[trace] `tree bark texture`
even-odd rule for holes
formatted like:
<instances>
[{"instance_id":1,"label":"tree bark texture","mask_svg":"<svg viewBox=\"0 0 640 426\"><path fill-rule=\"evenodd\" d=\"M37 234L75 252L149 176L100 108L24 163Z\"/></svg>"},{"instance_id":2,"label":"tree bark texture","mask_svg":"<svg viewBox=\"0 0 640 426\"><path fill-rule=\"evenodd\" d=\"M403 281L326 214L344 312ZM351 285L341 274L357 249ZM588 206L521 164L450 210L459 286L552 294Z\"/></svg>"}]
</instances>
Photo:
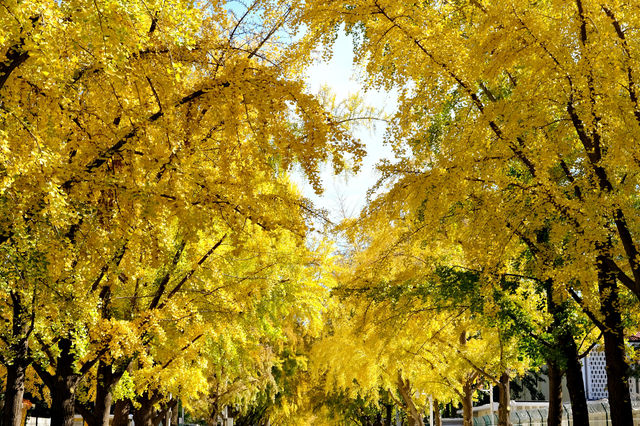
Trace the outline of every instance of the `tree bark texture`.
<instances>
[{"instance_id":1,"label":"tree bark texture","mask_svg":"<svg viewBox=\"0 0 640 426\"><path fill-rule=\"evenodd\" d=\"M29 364L28 345L28 338L31 328L31 324L29 320L27 308L25 307L19 294L12 292L11 297L13 305L12 312L13 317L12 332L13 337L17 339L15 344L12 344L10 348L12 359L6 366L7 370L4 405L2 409L2 426L20 426L22 419L22 405L24 390L25 373Z\"/></svg>"},{"instance_id":2,"label":"tree bark texture","mask_svg":"<svg viewBox=\"0 0 640 426\"><path fill-rule=\"evenodd\" d=\"M510 402L510 376L506 371L501 374L499 386L499 397L498 420L498 426L511 426L510 415L511 411Z\"/></svg>"},{"instance_id":3,"label":"tree bark texture","mask_svg":"<svg viewBox=\"0 0 640 426\"><path fill-rule=\"evenodd\" d=\"M606 363L607 383L612 424L614 426L633 426L633 418L629 386L629 371L625 354L625 342L621 314L618 308L620 304L615 276L606 266L604 256L599 256L597 264L598 270L599 292L602 313L604 318L604 328L603 332Z\"/></svg>"},{"instance_id":4,"label":"tree bark texture","mask_svg":"<svg viewBox=\"0 0 640 426\"><path fill-rule=\"evenodd\" d=\"M136 401L141 405L135 409L133 413L133 421L136 426L154 426L154 419L155 415L153 406L154 402L153 398L149 396L147 392L146 392Z\"/></svg>"},{"instance_id":5,"label":"tree bark texture","mask_svg":"<svg viewBox=\"0 0 640 426\"><path fill-rule=\"evenodd\" d=\"M580 425L589 426L589 415L587 403L581 363L580 364L578 349L575 341L572 335L568 332L561 333L559 344L564 350L566 357L566 370L567 386L571 403L573 424Z\"/></svg>"},{"instance_id":6,"label":"tree bark texture","mask_svg":"<svg viewBox=\"0 0 640 426\"><path fill-rule=\"evenodd\" d=\"M412 399L410 381L402 379L401 373L398 373L398 389L402 397L406 407L410 426L424 426L424 421L422 416L418 409L415 405Z\"/></svg>"},{"instance_id":7,"label":"tree bark texture","mask_svg":"<svg viewBox=\"0 0 640 426\"><path fill-rule=\"evenodd\" d=\"M111 426L129 426L129 419L128 417L131 411L131 403L127 400L119 400L115 402L114 411L114 417Z\"/></svg>"},{"instance_id":8,"label":"tree bark texture","mask_svg":"<svg viewBox=\"0 0 640 426\"><path fill-rule=\"evenodd\" d=\"M56 370L56 374L49 381L48 387L50 388L52 401L51 406L51 426L73 426L73 421L75 405L75 394L76 388L81 376L74 371L74 365L75 357L72 351L72 341L68 338L64 338L59 341L60 354L57 361Z\"/></svg>"},{"instance_id":9,"label":"tree bark texture","mask_svg":"<svg viewBox=\"0 0 640 426\"><path fill-rule=\"evenodd\" d=\"M555 359L549 359L547 363L548 371L549 397L549 402L547 422L547 426L561 426L562 418L562 378L563 374L561 369Z\"/></svg>"},{"instance_id":10,"label":"tree bark texture","mask_svg":"<svg viewBox=\"0 0 640 426\"><path fill-rule=\"evenodd\" d=\"M103 361L99 361L98 366L96 393L94 415L97 422L96 426L109 426L110 414L112 402L112 397L111 390L117 381L114 375L112 366L107 364Z\"/></svg>"},{"instance_id":11,"label":"tree bark texture","mask_svg":"<svg viewBox=\"0 0 640 426\"><path fill-rule=\"evenodd\" d=\"M471 382L469 380L464 383L463 388L462 402L463 408L463 426L473 426L473 416L472 418L473 410L473 396L474 390Z\"/></svg>"},{"instance_id":12,"label":"tree bark texture","mask_svg":"<svg viewBox=\"0 0 640 426\"><path fill-rule=\"evenodd\" d=\"M391 404L384 404L385 410L385 415L384 426L391 426L392 424L392 415L393 405Z\"/></svg>"},{"instance_id":13,"label":"tree bark texture","mask_svg":"<svg viewBox=\"0 0 640 426\"><path fill-rule=\"evenodd\" d=\"M434 420L434 426L442 426L442 422L441 413L439 403L440 402L436 399L433 400Z\"/></svg>"}]
</instances>

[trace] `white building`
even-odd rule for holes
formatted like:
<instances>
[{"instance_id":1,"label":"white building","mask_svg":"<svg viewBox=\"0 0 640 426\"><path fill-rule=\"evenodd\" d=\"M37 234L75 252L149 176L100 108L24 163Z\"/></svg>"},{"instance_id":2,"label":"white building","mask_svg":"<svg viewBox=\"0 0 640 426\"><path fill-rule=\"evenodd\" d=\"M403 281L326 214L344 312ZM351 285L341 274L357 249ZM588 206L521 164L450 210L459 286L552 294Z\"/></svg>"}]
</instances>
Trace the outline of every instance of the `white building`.
<instances>
[{"instance_id":1,"label":"white building","mask_svg":"<svg viewBox=\"0 0 640 426\"><path fill-rule=\"evenodd\" d=\"M606 367L606 363L604 351L602 347L595 347L583 361L583 375L585 382L585 389L588 400L595 400L608 398ZM640 388L640 384L637 377L631 377L629 382L631 395L632 398L640 398L639 392ZM629 343L636 348L640 346L640 331L628 339Z\"/></svg>"}]
</instances>

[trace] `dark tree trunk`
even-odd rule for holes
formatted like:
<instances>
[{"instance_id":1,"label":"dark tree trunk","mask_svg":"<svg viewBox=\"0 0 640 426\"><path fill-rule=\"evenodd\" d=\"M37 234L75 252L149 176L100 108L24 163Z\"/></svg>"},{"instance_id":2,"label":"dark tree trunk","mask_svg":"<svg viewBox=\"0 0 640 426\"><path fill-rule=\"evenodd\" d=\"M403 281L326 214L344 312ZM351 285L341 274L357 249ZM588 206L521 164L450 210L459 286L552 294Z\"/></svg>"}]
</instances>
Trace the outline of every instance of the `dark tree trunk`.
<instances>
[{"instance_id":1,"label":"dark tree trunk","mask_svg":"<svg viewBox=\"0 0 640 426\"><path fill-rule=\"evenodd\" d=\"M129 419L128 417L131 411L131 403L127 400L119 400L115 402L114 411L114 417L111 426L129 426Z\"/></svg>"},{"instance_id":2,"label":"dark tree trunk","mask_svg":"<svg viewBox=\"0 0 640 426\"><path fill-rule=\"evenodd\" d=\"M95 399L93 416L96 424L91 426L109 426L109 420L112 401L112 396L111 392L113 387L122 375L115 376L112 365L105 362L101 359L98 363L97 372L96 395ZM100 298L102 303L101 314L102 318L109 319L112 317L111 303L111 289L109 285L104 285L100 293ZM122 257L121 255L120 260L116 260L118 265ZM124 247L121 254L124 255Z\"/></svg>"},{"instance_id":3,"label":"dark tree trunk","mask_svg":"<svg viewBox=\"0 0 640 426\"><path fill-rule=\"evenodd\" d=\"M610 407L612 423L613 426L633 426L632 406L630 401L629 378L629 370L625 355L625 342L621 314L618 308L620 304L615 276L606 267L604 256L599 256L597 264L601 309L604 319L604 327L602 331L604 340L607 376L608 398Z\"/></svg>"},{"instance_id":4,"label":"dark tree trunk","mask_svg":"<svg viewBox=\"0 0 640 426\"><path fill-rule=\"evenodd\" d=\"M133 421L136 426L154 426L153 422L154 416L153 409L153 405L145 401L139 401L141 404L141 406L135 409L133 415Z\"/></svg>"},{"instance_id":5,"label":"dark tree trunk","mask_svg":"<svg viewBox=\"0 0 640 426\"><path fill-rule=\"evenodd\" d=\"M137 400L140 405L133 411L133 421L136 426L155 426L158 424L161 417L155 412L154 405L159 399L155 393L151 396L148 392L144 392Z\"/></svg>"},{"instance_id":6,"label":"dark tree trunk","mask_svg":"<svg viewBox=\"0 0 640 426\"><path fill-rule=\"evenodd\" d=\"M16 338L16 342L10 346L10 352L11 359L7 366L7 373L4 405L2 409L2 416L1 420L3 426L20 426L22 419L22 405L24 390L25 373L29 364L28 353L28 339L31 329L31 323L29 318L27 309L22 302L22 299L19 294L12 292L11 297L13 305L12 310L12 336Z\"/></svg>"},{"instance_id":7,"label":"dark tree trunk","mask_svg":"<svg viewBox=\"0 0 640 426\"><path fill-rule=\"evenodd\" d=\"M511 408L510 405L510 378L508 372L504 371L500 377L499 390L499 397L498 420L498 426L511 426L510 415Z\"/></svg>"},{"instance_id":8,"label":"dark tree trunk","mask_svg":"<svg viewBox=\"0 0 640 426\"><path fill-rule=\"evenodd\" d=\"M393 405L391 404L385 404L385 417L384 426L391 426L392 424L392 413Z\"/></svg>"},{"instance_id":9,"label":"dark tree trunk","mask_svg":"<svg viewBox=\"0 0 640 426\"><path fill-rule=\"evenodd\" d=\"M566 371L567 383L572 409L573 424L589 426L589 416L582 374L582 367L580 363L577 345L567 325L568 314L566 304L556 304L553 300L551 281L550 281L547 289L548 307L554 318L553 325L551 332L557 336L554 343L554 348L550 351L548 363L551 369L553 364L560 370ZM561 394L559 394L560 400L556 402L557 406L553 408L559 412L553 411L553 423L551 422L552 416L552 382L551 370L549 375L550 385L550 404L548 425L559 425L562 417L562 409ZM561 392L561 383L557 383L560 387L558 392Z\"/></svg>"},{"instance_id":10,"label":"dark tree trunk","mask_svg":"<svg viewBox=\"0 0 640 426\"><path fill-rule=\"evenodd\" d=\"M22 405L23 399L25 374L27 366L26 362L16 359L13 364L7 366L7 374L4 405L3 409L2 422L2 426L20 426L22 417Z\"/></svg>"},{"instance_id":11,"label":"dark tree trunk","mask_svg":"<svg viewBox=\"0 0 640 426\"><path fill-rule=\"evenodd\" d=\"M376 415L375 419L374 426L382 426L382 413L378 412Z\"/></svg>"},{"instance_id":12,"label":"dark tree trunk","mask_svg":"<svg viewBox=\"0 0 640 426\"><path fill-rule=\"evenodd\" d=\"M111 391L112 387L117 381L112 369L111 365L108 365L101 360L98 365L97 371L96 388L96 393L93 407L86 406L81 404L76 404L76 409L82 416L85 423L89 426L109 426L109 422L112 399Z\"/></svg>"},{"instance_id":13,"label":"dark tree trunk","mask_svg":"<svg viewBox=\"0 0 640 426\"><path fill-rule=\"evenodd\" d=\"M60 354L57 361L55 376L44 381L50 389L52 401L51 406L51 426L73 426L73 420L75 404L75 393L77 385L81 377L74 369L75 356L72 352L72 341L68 338L64 338L59 341Z\"/></svg>"},{"instance_id":14,"label":"dark tree trunk","mask_svg":"<svg viewBox=\"0 0 640 426\"><path fill-rule=\"evenodd\" d=\"M434 418L434 426L442 426L442 421L439 403L440 402L436 399L433 400Z\"/></svg>"},{"instance_id":15,"label":"dark tree trunk","mask_svg":"<svg viewBox=\"0 0 640 426\"><path fill-rule=\"evenodd\" d=\"M215 396L211 396L210 400L211 402L209 410L209 415L208 424L211 426L217 426L217 420L220 414L221 410L221 409L218 402L218 397L216 394Z\"/></svg>"},{"instance_id":16,"label":"dark tree trunk","mask_svg":"<svg viewBox=\"0 0 640 426\"><path fill-rule=\"evenodd\" d=\"M560 426L562 421L562 378L563 374L561 369L555 360L551 359L547 361L548 367L549 400L547 424L549 426Z\"/></svg>"},{"instance_id":17,"label":"dark tree trunk","mask_svg":"<svg viewBox=\"0 0 640 426\"><path fill-rule=\"evenodd\" d=\"M81 413L88 426L110 426L110 414L112 403L112 393L113 388L118 382L129 365L127 362L125 367L114 371L114 366L105 362L102 358L98 362L96 384L96 394L92 410L81 406L76 407ZM109 286L105 284L100 292L100 296L102 308L101 310L102 318L109 319L112 317L111 306L111 290Z\"/></svg>"},{"instance_id":18,"label":"dark tree trunk","mask_svg":"<svg viewBox=\"0 0 640 426\"><path fill-rule=\"evenodd\" d=\"M566 327L566 316L562 304L558 305L554 299L553 294L553 280L549 279L545 283L546 288L547 304L548 311L553 315L553 323L548 327L548 331L553 337L552 343L547 351L547 358L549 393L549 404L547 422L547 426L560 426L562 421L562 378L564 375L566 356L564 349L561 343L562 330Z\"/></svg>"},{"instance_id":19,"label":"dark tree trunk","mask_svg":"<svg viewBox=\"0 0 640 426\"><path fill-rule=\"evenodd\" d=\"M154 424L157 425L162 421L165 426L176 426L170 423L173 409L177 409L178 401L176 398L172 398L163 405L159 412L156 413L154 420ZM266 406L262 413L261 418L266 410Z\"/></svg>"},{"instance_id":20,"label":"dark tree trunk","mask_svg":"<svg viewBox=\"0 0 640 426\"><path fill-rule=\"evenodd\" d=\"M112 402L112 396L111 392L112 388L116 383L117 379L113 373L112 366L107 364L101 360L98 364L97 375L96 396L95 400L94 417L97 424L94 426L109 426L110 414Z\"/></svg>"},{"instance_id":21,"label":"dark tree trunk","mask_svg":"<svg viewBox=\"0 0 640 426\"><path fill-rule=\"evenodd\" d=\"M52 403L51 406L51 426L73 426L73 422L75 401L75 387L77 384L77 380L72 376L68 376L64 377L56 377L56 384L51 392Z\"/></svg>"},{"instance_id":22,"label":"dark tree trunk","mask_svg":"<svg viewBox=\"0 0 640 426\"><path fill-rule=\"evenodd\" d=\"M561 333L559 345L564 349L567 363L566 368L567 386L571 402L573 425L580 425L589 426L589 416L581 364L579 358L578 349L575 341L573 337L569 332Z\"/></svg>"}]
</instances>

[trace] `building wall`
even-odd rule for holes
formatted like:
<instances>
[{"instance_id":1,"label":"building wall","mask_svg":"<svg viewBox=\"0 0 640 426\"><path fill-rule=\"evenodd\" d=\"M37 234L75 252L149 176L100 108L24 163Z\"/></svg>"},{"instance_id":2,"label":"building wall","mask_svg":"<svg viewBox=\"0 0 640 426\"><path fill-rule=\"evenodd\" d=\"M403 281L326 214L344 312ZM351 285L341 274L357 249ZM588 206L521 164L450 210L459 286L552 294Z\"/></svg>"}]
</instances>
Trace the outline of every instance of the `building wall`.
<instances>
[{"instance_id":1,"label":"building wall","mask_svg":"<svg viewBox=\"0 0 640 426\"><path fill-rule=\"evenodd\" d=\"M595 400L608 398L606 366L606 361L604 351L602 347L595 347L583 361L583 373L585 381L586 392L588 400ZM640 390L639 382L637 377L630 377L630 386L631 398L640 398L638 391ZM638 348L639 343L632 343L634 347Z\"/></svg>"}]
</instances>

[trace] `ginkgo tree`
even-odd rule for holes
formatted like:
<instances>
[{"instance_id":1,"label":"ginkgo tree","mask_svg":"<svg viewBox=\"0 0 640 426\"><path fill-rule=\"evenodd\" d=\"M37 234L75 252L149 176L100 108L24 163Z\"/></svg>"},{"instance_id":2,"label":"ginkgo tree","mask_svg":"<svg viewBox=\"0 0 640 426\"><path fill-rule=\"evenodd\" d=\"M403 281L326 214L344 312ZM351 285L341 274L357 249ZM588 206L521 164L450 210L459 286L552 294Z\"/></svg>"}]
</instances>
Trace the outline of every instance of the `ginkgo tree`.
<instances>
[{"instance_id":1,"label":"ginkgo tree","mask_svg":"<svg viewBox=\"0 0 640 426\"><path fill-rule=\"evenodd\" d=\"M318 166L329 158L339 170L347 156L357 158L362 152L359 144L349 138L315 98L305 93L299 72L306 59L288 35L292 7L276 2L256 2L240 9L221 2L181 2L60 1L6 2L0 11L2 27L0 73L1 213L2 289L3 329L3 361L8 369L4 423L17 425L26 366L32 361L52 391L52 425L70 424L77 384L92 368L114 368L115 357L132 358L148 352L158 319L185 311L183 292L198 289L203 302L224 295L215 291L216 276L199 275L204 270L223 273L215 264L219 251L240 258L271 250L276 242L303 250L306 231L304 216L310 209L285 176L295 162L319 191ZM237 289L236 299L251 308L251 297L260 297L273 287L247 280ZM255 261L253 274L262 268L271 272L290 260L276 256ZM302 283L282 271L273 273L293 287Z\"/></svg>"},{"instance_id":2,"label":"ginkgo tree","mask_svg":"<svg viewBox=\"0 0 640 426\"><path fill-rule=\"evenodd\" d=\"M366 299L346 304L340 318L334 318L325 338L317 343L313 350L312 363L326 383L326 390L330 392L342 391L352 398L360 397L375 403L379 397L378 391L381 387L394 397L396 405L406 412L411 424L421 425L429 405L429 396L441 402L462 403L465 424L472 424L472 403L477 389L487 382L498 386L507 365L513 377L524 369L527 364L516 360L519 353L513 342L507 343L498 329L485 327L472 319L468 310L463 308L440 311L433 301L416 302Z\"/></svg>"},{"instance_id":3,"label":"ginkgo tree","mask_svg":"<svg viewBox=\"0 0 640 426\"><path fill-rule=\"evenodd\" d=\"M501 389L500 416L508 416L509 393L508 380L531 366L529 359L521 353L516 336L505 331L504 326L491 312L493 307L483 295L480 274L448 266L464 264L461 252L452 245L431 246L423 241L405 237L417 232L413 218L396 217L391 221L382 221L374 214L342 225L354 244L338 286L332 292L336 303L323 338L313 348L312 362L330 390L346 391L349 395L377 400L380 387L397 396L397 404L405 409L412 424L422 424L428 395L442 402L462 402L465 424L472 423L472 401L477 388L486 383L494 384ZM529 303L535 304L535 298L530 298Z\"/></svg>"},{"instance_id":4,"label":"ginkgo tree","mask_svg":"<svg viewBox=\"0 0 640 426\"><path fill-rule=\"evenodd\" d=\"M624 346L624 332L620 296L630 292L638 301L640 278L637 235L638 144L634 142L640 129L638 94L638 4L634 2L576 0L571 2L475 1L401 3L382 0L364 0L349 2L312 2L300 17L314 30L308 42L329 41L340 23L357 35L356 56L365 63L367 79L372 86L400 89L400 104L388 138L403 154L400 161L383 168L394 183L389 198L397 212L414 212L426 218L425 229L437 228L440 218L458 216L456 239L464 244L467 258L491 273L505 273L509 266L509 244L515 242L532 250L538 265L537 279L551 278L558 298L573 297L602 329L607 362L608 386L613 424L630 425L632 420ZM443 107L453 102L457 105L445 117L441 114ZM444 119L447 123L435 135L430 131ZM548 236L543 245L537 237L544 229Z\"/></svg>"}]
</instances>

